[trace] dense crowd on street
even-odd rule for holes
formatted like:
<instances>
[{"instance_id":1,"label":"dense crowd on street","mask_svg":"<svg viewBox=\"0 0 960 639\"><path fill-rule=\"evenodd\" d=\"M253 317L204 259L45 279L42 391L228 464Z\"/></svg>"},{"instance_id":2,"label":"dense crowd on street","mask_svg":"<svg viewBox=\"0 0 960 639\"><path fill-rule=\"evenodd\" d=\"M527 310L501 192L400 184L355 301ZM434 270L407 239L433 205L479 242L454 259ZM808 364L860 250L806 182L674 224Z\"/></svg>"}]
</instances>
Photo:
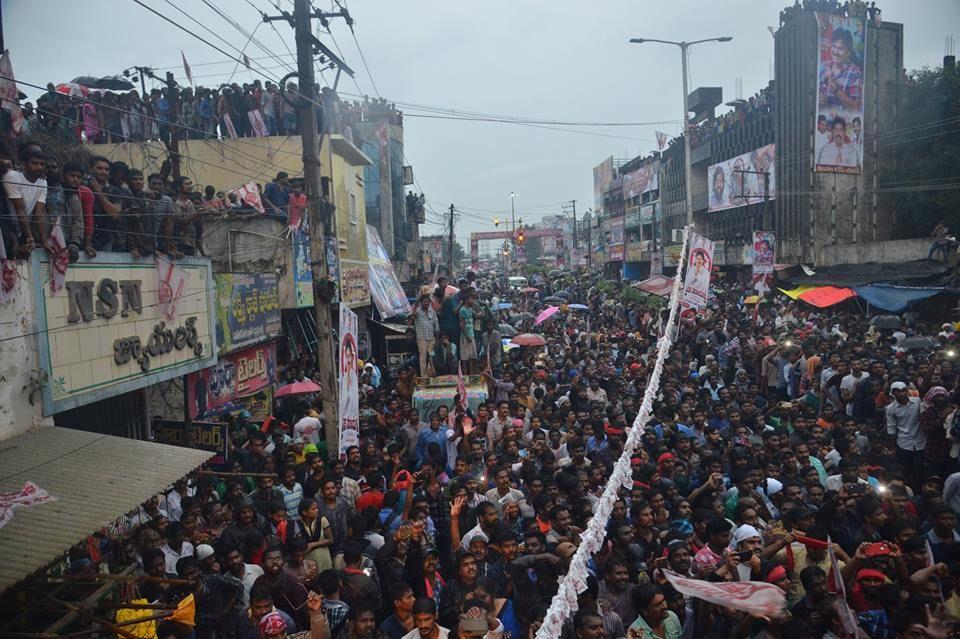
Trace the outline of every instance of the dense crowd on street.
<instances>
[{"instance_id":1,"label":"dense crowd on street","mask_svg":"<svg viewBox=\"0 0 960 639\"><path fill-rule=\"evenodd\" d=\"M640 446L631 456L632 485L618 492L601 551L591 558L586 586L562 634L569 638L790 637L945 638L960 618L960 537L956 530L960 501L956 340L954 325L929 325L913 312L891 327L877 328L864 315L821 310L780 296L754 314L741 287L717 285L715 302L670 331L661 301L628 302L621 286L584 274L560 280L532 277L533 290L512 290L499 277L470 277L452 283L441 279L419 299L412 321L421 350L399 371L360 362L360 442L339 458L317 446L334 425L322 423L320 401L299 403L289 425L232 417L228 476L200 475L179 483L127 518L120 538L78 547L72 557L74 570L95 569L97 562L136 563L139 573L157 578L139 586L147 600L171 603L191 592L197 597L196 637L274 638L309 631L314 638L533 637L568 567L642 403L660 339L675 335ZM781 590L787 605L779 615L759 616L678 593L667 580L667 572L709 582L765 582ZM465 410L456 399L426 415L413 406L416 374L454 372L458 365L485 376L488 400ZM511 323L544 336L546 346L502 349L501 333ZM535 328L531 319L555 293L564 301L560 311ZM910 351L911 337L932 335L937 347ZM166 621L159 636L187 636L188 630ZM167 585L164 577L192 580Z\"/></svg>"}]
</instances>

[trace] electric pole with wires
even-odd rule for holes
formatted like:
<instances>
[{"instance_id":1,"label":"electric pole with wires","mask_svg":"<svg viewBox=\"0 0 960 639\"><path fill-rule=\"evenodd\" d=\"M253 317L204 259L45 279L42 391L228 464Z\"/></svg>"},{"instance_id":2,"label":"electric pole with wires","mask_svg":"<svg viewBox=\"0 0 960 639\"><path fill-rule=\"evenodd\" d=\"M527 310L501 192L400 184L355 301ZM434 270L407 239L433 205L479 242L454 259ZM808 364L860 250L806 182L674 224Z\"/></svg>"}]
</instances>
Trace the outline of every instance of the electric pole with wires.
<instances>
[{"instance_id":1,"label":"electric pole with wires","mask_svg":"<svg viewBox=\"0 0 960 639\"><path fill-rule=\"evenodd\" d=\"M449 208L448 233L449 231L448 242L448 250L447 265L448 277L452 280L454 276L453 264L454 262L453 254L454 238L454 224L455 206L451 203Z\"/></svg>"},{"instance_id":2,"label":"electric pole with wires","mask_svg":"<svg viewBox=\"0 0 960 639\"><path fill-rule=\"evenodd\" d=\"M297 58L297 71L286 76L280 83L281 94L287 102L297 109L302 142L305 187L310 215L310 236L311 262L318 301L314 308L317 327L317 358L320 374L321 394L327 445L330 452L340 450L339 434L337 356L332 335L331 305L335 284L328 280L325 240L326 230L330 228L335 206L324 197L319 151L321 136L315 111L319 98L314 69L314 54L321 53L338 66L338 75L341 70L353 75L352 70L318 41L312 32L311 23L314 18L324 21L333 17L342 17L349 20L349 14L344 10L332 14L312 10L309 0L294 0L294 14L285 11L279 16L263 16L264 23L284 19L294 28ZM298 93L293 97L286 95L286 81L294 76L298 78Z\"/></svg>"}]
</instances>

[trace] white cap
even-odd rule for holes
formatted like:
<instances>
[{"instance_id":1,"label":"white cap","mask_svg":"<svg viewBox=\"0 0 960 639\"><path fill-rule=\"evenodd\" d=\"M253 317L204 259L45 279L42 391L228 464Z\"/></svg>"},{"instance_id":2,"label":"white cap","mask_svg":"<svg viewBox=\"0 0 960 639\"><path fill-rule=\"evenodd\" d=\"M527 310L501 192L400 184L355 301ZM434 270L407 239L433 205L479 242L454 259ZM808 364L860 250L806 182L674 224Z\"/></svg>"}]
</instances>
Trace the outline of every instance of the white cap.
<instances>
[{"instance_id":1,"label":"white cap","mask_svg":"<svg viewBox=\"0 0 960 639\"><path fill-rule=\"evenodd\" d=\"M761 538L760 534L755 527L745 524L743 524L734 531L732 538L732 544L736 546L749 539L756 538Z\"/></svg>"},{"instance_id":2,"label":"white cap","mask_svg":"<svg viewBox=\"0 0 960 639\"><path fill-rule=\"evenodd\" d=\"M767 478L762 485L764 491L767 496L771 496L776 494L780 492L783 488L783 484L779 481L775 479L771 478Z\"/></svg>"},{"instance_id":3,"label":"white cap","mask_svg":"<svg viewBox=\"0 0 960 639\"><path fill-rule=\"evenodd\" d=\"M905 383L901 381L898 381L891 384L891 391L896 390L905 390L908 388L906 383Z\"/></svg>"},{"instance_id":4,"label":"white cap","mask_svg":"<svg viewBox=\"0 0 960 639\"><path fill-rule=\"evenodd\" d=\"M207 544L199 544L196 549L196 556L198 561L202 561L207 558L215 554L213 547Z\"/></svg>"}]
</instances>

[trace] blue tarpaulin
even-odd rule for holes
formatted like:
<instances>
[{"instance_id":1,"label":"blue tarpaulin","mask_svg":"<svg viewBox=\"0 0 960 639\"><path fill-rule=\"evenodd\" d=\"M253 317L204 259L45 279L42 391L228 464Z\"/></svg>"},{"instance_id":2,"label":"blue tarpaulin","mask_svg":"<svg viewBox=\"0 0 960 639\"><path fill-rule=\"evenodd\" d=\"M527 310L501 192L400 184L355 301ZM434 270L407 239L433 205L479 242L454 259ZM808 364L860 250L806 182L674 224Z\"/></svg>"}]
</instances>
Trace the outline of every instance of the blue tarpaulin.
<instances>
[{"instance_id":1,"label":"blue tarpaulin","mask_svg":"<svg viewBox=\"0 0 960 639\"><path fill-rule=\"evenodd\" d=\"M925 299L941 293L952 293L952 289L947 289L935 287L906 287L883 284L873 284L863 286L853 287L856 294L871 305L890 312L899 313L906 311L910 303Z\"/></svg>"}]
</instances>

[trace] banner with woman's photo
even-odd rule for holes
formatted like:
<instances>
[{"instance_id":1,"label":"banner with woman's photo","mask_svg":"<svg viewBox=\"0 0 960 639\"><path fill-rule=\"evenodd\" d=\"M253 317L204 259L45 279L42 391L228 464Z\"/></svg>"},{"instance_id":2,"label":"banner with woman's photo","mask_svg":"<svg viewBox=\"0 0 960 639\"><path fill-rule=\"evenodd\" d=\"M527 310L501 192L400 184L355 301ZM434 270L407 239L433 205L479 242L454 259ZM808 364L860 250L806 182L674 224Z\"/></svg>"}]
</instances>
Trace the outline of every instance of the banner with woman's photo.
<instances>
[{"instance_id":1,"label":"banner with woman's photo","mask_svg":"<svg viewBox=\"0 0 960 639\"><path fill-rule=\"evenodd\" d=\"M776 189L775 168L775 160L776 144L770 144L708 167L708 212L714 212L747 205L775 198Z\"/></svg>"},{"instance_id":2,"label":"banner with woman's photo","mask_svg":"<svg viewBox=\"0 0 960 639\"><path fill-rule=\"evenodd\" d=\"M689 309L698 310L705 307L709 296L709 286L713 265L714 241L693 232L690 237L688 263L684 281L683 306L684 310Z\"/></svg>"},{"instance_id":3,"label":"banner with woman's photo","mask_svg":"<svg viewBox=\"0 0 960 639\"><path fill-rule=\"evenodd\" d=\"M358 411L359 397L357 328L358 322L357 315L345 305L341 303L339 323L339 406L340 454L345 454L347 448L359 444L359 428Z\"/></svg>"},{"instance_id":4,"label":"banner with woman's photo","mask_svg":"<svg viewBox=\"0 0 960 639\"><path fill-rule=\"evenodd\" d=\"M866 44L866 20L861 17L850 17L818 12L816 16L819 30L817 115L814 151L814 165L817 172L861 173L863 151L864 79Z\"/></svg>"}]
</instances>

